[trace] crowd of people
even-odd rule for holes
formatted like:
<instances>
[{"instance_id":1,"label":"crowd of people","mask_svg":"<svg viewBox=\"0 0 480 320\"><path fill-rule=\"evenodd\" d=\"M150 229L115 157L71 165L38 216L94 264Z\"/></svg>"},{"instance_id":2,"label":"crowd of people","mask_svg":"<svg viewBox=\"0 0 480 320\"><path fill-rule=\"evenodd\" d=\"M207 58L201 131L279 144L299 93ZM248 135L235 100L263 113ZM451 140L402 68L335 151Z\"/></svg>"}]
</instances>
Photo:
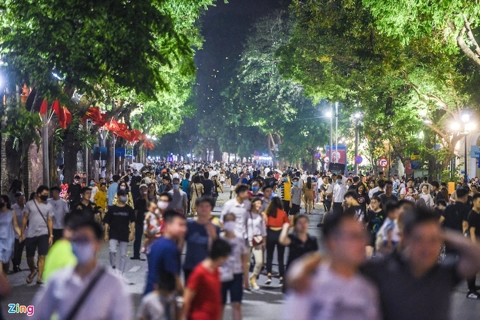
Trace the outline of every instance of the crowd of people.
<instances>
[{"instance_id":1,"label":"crowd of people","mask_svg":"<svg viewBox=\"0 0 480 320\"><path fill-rule=\"evenodd\" d=\"M76 175L63 198L61 188L41 186L26 200L17 181L9 194L0 196L0 227L8 239L0 244L1 269L7 273L12 262L12 272L19 272L24 248L29 272L25 282L44 285L35 298L35 319L46 319L57 313L63 319L133 319L133 306L122 276L130 259L144 261L147 270L144 294L136 319L222 319L224 306L230 301L233 320L242 319L243 290L259 290L259 275L264 271L267 279L261 285L293 289L287 302L305 306L298 314L286 313L288 319L421 319L421 306L412 301L413 307L403 313L397 312L391 279L407 294L419 280L442 278L437 287L423 287L417 294L427 294L427 290L442 289L435 297L444 301L461 278L468 278L468 299L480 299L475 283L475 274L480 268L480 253L475 241L480 235L480 193L476 192L475 179L465 186L462 181L451 195L445 185L426 179L420 182L395 176L387 179L381 171L376 175L345 175L328 172L307 172L287 167L282 170L243 164L197 164L172 163L156 165L87 181L80 175ZM311 254L318 253L319 245L316 237L308 233L310 217L316 207L324 212L321 227L328 254L321 258ZM97 263L102 241L108 244L110 269ZM219 195L226 192L228 200L223 204L219 215L213 214ZM469 242L449 232L443 233L441 228L468 235ZM450 256L458 257L455 263L437 264L439 260L449 261ZM127 258L127 245L133 241L133 255ZM448 311L448 302L432 314ZM275 253L278 261L277 273L272 269ZM403 272L391 274L388 266L392 266ZM181 306L176 299L181 295L183 299ZM332 295L320 294L324 289Z\"/></svg>"}]
</instances>

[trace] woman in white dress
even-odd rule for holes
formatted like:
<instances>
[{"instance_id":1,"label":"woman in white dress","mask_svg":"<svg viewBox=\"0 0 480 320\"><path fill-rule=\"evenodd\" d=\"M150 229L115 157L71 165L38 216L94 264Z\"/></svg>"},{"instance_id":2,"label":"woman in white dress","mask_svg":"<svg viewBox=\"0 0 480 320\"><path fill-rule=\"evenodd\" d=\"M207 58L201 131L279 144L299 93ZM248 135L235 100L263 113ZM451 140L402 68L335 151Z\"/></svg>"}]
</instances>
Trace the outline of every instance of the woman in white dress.
<instances>
[{"instance_id":1,"label":"woman in white dress","mask_svg":"<svg viewBox=\"0 0 480 320\"><path fill-rule=\"evenodd\" d=\"M0 263L0 272L7 272L8 268L9 261L13 254L14 250L15 236L15 232L20 236L20 229L17 222L16 216L11 209L9 197L6 195L1 195L0 198L0 261L3 263Z\"/></svg>"}]
</instances>

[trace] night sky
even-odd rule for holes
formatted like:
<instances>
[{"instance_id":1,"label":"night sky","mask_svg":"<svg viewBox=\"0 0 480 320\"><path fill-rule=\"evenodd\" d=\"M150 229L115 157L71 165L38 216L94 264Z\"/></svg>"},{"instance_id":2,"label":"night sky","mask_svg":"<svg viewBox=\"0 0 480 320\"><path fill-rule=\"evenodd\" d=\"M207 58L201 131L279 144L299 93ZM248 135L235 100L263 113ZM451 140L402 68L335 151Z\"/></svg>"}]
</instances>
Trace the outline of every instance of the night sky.
<instances>
[{"instance_id":1,"label":"night sky","mask_svg":"<svg viewBox=\"0 0 480 320\"><path fill-rule=\"evenodd\" d=\"M204 112L209 114L221 105L221 100L220 93L226 86L230 80L237 61L243 49L243 45L253 22L257 19L270 13L276 9L287 8L287 1L277 0L230 0L226 5L223 0L218 0L216 7L210 7L202 18L202 33L205 39L203 50L197 52L195 60L198 69L197 74L196 98L197 112Z\"/></svg>"}]
</instances>

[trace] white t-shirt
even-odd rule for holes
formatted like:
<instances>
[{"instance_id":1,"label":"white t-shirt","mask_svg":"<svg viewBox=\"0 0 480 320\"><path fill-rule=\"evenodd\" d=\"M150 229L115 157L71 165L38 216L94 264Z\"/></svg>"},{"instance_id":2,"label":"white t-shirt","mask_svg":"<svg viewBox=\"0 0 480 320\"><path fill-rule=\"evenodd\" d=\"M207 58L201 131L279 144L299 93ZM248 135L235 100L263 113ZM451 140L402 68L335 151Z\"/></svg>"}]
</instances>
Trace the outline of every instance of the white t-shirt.
<instances>
[{"instance_id":1,"label":"white t-shirt","mask_svg":"<svg viewBox=\"0 0 480 320\"><path fill-rule=\"evenodd\" d=\"M238 203L239 202L235 198L227 201L223 206L220 218L221 221L223 221L224 217L227 213L233 213L236 217L236 225L235 232L236 236L245 239L247 238L246 229L246 224L248 216L251 206L250 200L244 200L242 204Z\"/></svg>"},{"instance_id":2,"label":"white t-shirt","mask_svg":"<svg viewBox=\"0 0 480 320\"><path fill-rule=\"evenodd\" d=\"M48 198L48 203L52 206L54 215L53 220L53 229L63 229L64 227L64 218L66 214L70 211L69 207L68 202L63 199L55 200L53 198L49 199Z\"/></svg>"},{"instance_id":3,"label":"white t-shirt","mask_svg":"<svg viewBox=\"0 0 480 320\"><path fill-rule=\"evenodd\" d=\"M220 268L221 277L221 281L224 282L233 280L235 274L243 274L243 269L242 264L243 256L248 253L248 251L244 238L236 237L229 239L225 237L223 239L228 241L231 245L232 251L228 259Z\"/></svg>"},{"instance_id":4,"label":"white t-shirt","mask_svg":"<svg viewBox=\"0 0 480 320\"><path fill-rule=\"evenodd\" d=\"M291 294L287 298L283 314L283 320L377 320L381 319L378 293L376 287L359 273L348 279L342 277L333 272L328 264L325 263L319 266L315 275L311 283L311 291L307 294L300 295L296 294Z\"/></svg>"},{"instance_id":5,"label":"white t-shirt","mask_svg":"<svg viewBox=\"0 0 480 320\"><path fill-rule=\"evenodd\" d=\"M266 230L265 221L262 215L261 214L253 213L247 213L248 218L247 221L247 231L248 239L251 246L252 242L253 236L257 236L260 235L265 237L266 235Z\"/></svg>"}]
</instances>

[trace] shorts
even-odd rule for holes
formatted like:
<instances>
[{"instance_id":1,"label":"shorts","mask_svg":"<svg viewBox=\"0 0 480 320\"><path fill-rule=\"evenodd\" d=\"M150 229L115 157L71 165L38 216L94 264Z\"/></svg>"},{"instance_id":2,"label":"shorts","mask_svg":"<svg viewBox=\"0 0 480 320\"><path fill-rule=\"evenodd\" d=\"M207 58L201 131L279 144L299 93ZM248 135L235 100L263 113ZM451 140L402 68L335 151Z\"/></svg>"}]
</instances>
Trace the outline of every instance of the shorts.
<instances>
[{"instance_id":1,"label":"shorts","mask_svg":"<svg viewBox=\"0 0 480 320\"><path fill-rule=\"evenodd\" d=\"M48 235L43 235L35 237L27 238L25 239L26 255L27 258L31 258L35 256L35 252L36 252L38 247L38 255L40 256L44 256L47 254L49 247L49 235L47 234Z\"/></svg>"},{"instance_id":2,"label":"shorts","mask_svg":"<svg viewBox=\"0 0 480 320\"><path fill-rule=\"evenodd\" d=\"M243 274L234 274L234 279L230 281L224 282L222 282L222 301L223 305L225 305L227 301L227 293L230 292L230 302L232 303L236 303L234 302L240 303L242 302L243 292Z\"/></svg>"}]
</instances>

